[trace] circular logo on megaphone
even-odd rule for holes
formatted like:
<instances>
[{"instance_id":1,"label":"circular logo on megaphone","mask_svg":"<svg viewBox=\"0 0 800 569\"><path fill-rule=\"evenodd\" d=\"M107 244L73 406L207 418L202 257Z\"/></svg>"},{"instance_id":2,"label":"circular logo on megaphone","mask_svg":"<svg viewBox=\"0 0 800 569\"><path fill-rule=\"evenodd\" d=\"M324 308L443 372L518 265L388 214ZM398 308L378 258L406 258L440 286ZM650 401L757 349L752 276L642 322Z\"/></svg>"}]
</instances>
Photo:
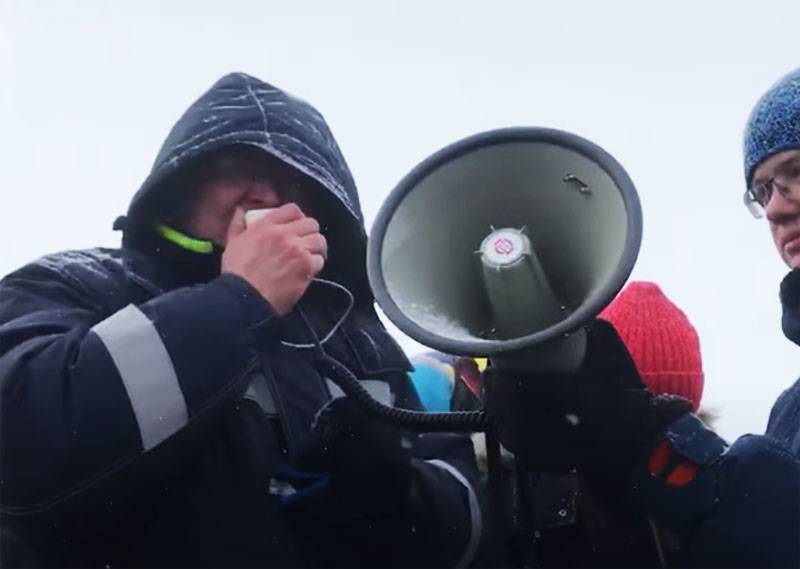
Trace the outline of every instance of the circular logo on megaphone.
<instances>
[{"instance_id":1,"label":"circular logo on megaphone","mask_svg":"<svg viewBox=\"0 0 800 569\"><path fill-rule=\"evenodd\" d=\"M493 247L495 252L500 255L508 255L512 253L515 249L514 244L511 240L506 237L501 237L496 239Z\"/></svg>"},{"instance_id":2,"label":"circular logo on megaphone","mask_svg":"<svg viewBox=\"0 0 800 569\"><path fill-rule=\"evenodd\" d=\"M527 237L519 230L512 228L502 228L504 229L495 230L485 238L481 245L480 250L483 261L487 264L497 266L506 266L516 263L524 255L529 251L530 243Z\"/></svg>"}]
</instances>

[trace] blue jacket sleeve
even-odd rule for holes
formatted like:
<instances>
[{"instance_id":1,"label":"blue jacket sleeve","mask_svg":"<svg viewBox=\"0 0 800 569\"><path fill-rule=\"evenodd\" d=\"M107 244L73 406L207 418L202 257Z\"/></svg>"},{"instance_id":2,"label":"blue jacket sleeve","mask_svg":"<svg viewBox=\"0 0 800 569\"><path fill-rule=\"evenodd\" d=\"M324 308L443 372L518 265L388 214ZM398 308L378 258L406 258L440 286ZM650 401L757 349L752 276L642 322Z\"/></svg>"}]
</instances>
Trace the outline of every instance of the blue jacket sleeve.
<instances>
[{"instance_id":1,"label":"blue jacket sleeve","mask_svg":"<svg viewBox=\"0 0 800 569\"><path fill-rule=\"evenodd\" d=\"M729 447L694 416L688 415L678 420L667 430L665 438L678 459L661 472L654 472L652 465L640 464L633 475L633 492L646 511L684 537L696 565L706 567L800 567L800 462L780 440L768 435L745 435ZM672 475L681 469L690 474L681 476Z\"/></svg>"},{"instance_id":2,"label":"blue jacket sleeve","mask_svg":"<svg viewBox=\"0 0 800 569\"><path fill-rule=\"evenodd\" d=\"M272 311L251 286L237 276L223 275L208 284L165 293L139 305L130 304L120 282L104 268L86 262L56 267L35 263L7 276L0 284L0 452L0 503L4 514L20 516L45 511L118 472L144 456L152 456L191 425L201 423L239 385L253 358L256 336L269 326Z\"/></svg>"}]
</instances>

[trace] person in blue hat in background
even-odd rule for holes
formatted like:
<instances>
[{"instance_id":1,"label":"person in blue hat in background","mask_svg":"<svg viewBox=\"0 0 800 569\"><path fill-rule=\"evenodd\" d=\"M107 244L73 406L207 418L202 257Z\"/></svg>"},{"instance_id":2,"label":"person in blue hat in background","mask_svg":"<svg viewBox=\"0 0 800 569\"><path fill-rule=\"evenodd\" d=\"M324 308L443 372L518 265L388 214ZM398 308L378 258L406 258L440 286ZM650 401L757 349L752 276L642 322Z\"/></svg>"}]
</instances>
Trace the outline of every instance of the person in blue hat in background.
<instances>
[{"instance_id":1,"label":"person in blue hat in background","mask_svg":"<svg viewBox=\"0 0 800 569\"><path fill-rule=\"evenodd\" d=\"M462 356L452 356L438 352L432 351L414 355L410 360L413 368L409 375L420 399L423 409L429 412L441 412L454 410L469 411L481 408L480 375L487 365L487 358L473 358Z\"/></svg>"}]
</instances>

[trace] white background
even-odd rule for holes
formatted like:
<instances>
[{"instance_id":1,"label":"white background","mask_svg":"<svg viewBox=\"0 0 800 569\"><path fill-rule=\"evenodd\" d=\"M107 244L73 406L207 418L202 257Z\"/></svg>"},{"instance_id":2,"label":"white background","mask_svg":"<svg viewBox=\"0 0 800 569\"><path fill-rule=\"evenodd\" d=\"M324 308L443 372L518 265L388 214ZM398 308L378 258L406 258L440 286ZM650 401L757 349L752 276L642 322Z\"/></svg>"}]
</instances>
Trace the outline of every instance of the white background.
<instances>
[{"instance_id":1,"label":"white background","mask_svg":"<svg viewBox=\"0 0 800 569\"><path fill-rule=\"evenodd\" d=\"M161 142L178 115L218 77L230 71L246 71L310 101L327 117L359 184L365 217L370 223L386 195L406 172L436 149L475 132L516 124L569 129L601 145L625 166L638 188L644 211L644 235L640 258L631 278L653 280L690 316L700 334L706 375L705 405L719 410L719 430L729 439L747 431L762 432L774 398L797 377L796 350L780 333L777 286L785 271L770 241L766 225L750 218L741 204L742 187L741 132L751 106L774 80L797 66L800 7L797 2L631 2L303 1L88 1L0 0L0 276L46 252L119 243L110 226L146 175ZM422 348L403 338L410 354Z\"/></svg>"}]
</instances>

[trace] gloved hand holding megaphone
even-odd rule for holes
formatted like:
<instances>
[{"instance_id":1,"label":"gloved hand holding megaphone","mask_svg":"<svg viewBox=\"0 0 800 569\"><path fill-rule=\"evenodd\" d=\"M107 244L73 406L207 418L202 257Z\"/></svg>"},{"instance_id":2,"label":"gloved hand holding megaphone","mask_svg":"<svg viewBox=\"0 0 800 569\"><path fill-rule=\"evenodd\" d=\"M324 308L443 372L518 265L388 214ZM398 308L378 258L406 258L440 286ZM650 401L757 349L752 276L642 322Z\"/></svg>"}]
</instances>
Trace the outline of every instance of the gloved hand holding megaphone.
<instances>
[{"instance_id":1,"label":"gloved hand holding megaphone","mask_svg":"<svg viewBox=\"0 0 800 569\"><path fill-rule=\"evenodd\" d=\"M678 417L692 409L688 400L672 395L654 395L645 387L625 346L612 325L604 320L596 319L586 326L587 342L584 360L577 371L570 373L530 373L505 371L490 367L486 372L487 381L491 382L491 410L499 422L500 441L511 451L522 466L539 470L562 471L577 467L583 472L622 476L633 467L634 462L647 454L643 451L657 440L657 434Z\"/></svg>"}]
</instances>

